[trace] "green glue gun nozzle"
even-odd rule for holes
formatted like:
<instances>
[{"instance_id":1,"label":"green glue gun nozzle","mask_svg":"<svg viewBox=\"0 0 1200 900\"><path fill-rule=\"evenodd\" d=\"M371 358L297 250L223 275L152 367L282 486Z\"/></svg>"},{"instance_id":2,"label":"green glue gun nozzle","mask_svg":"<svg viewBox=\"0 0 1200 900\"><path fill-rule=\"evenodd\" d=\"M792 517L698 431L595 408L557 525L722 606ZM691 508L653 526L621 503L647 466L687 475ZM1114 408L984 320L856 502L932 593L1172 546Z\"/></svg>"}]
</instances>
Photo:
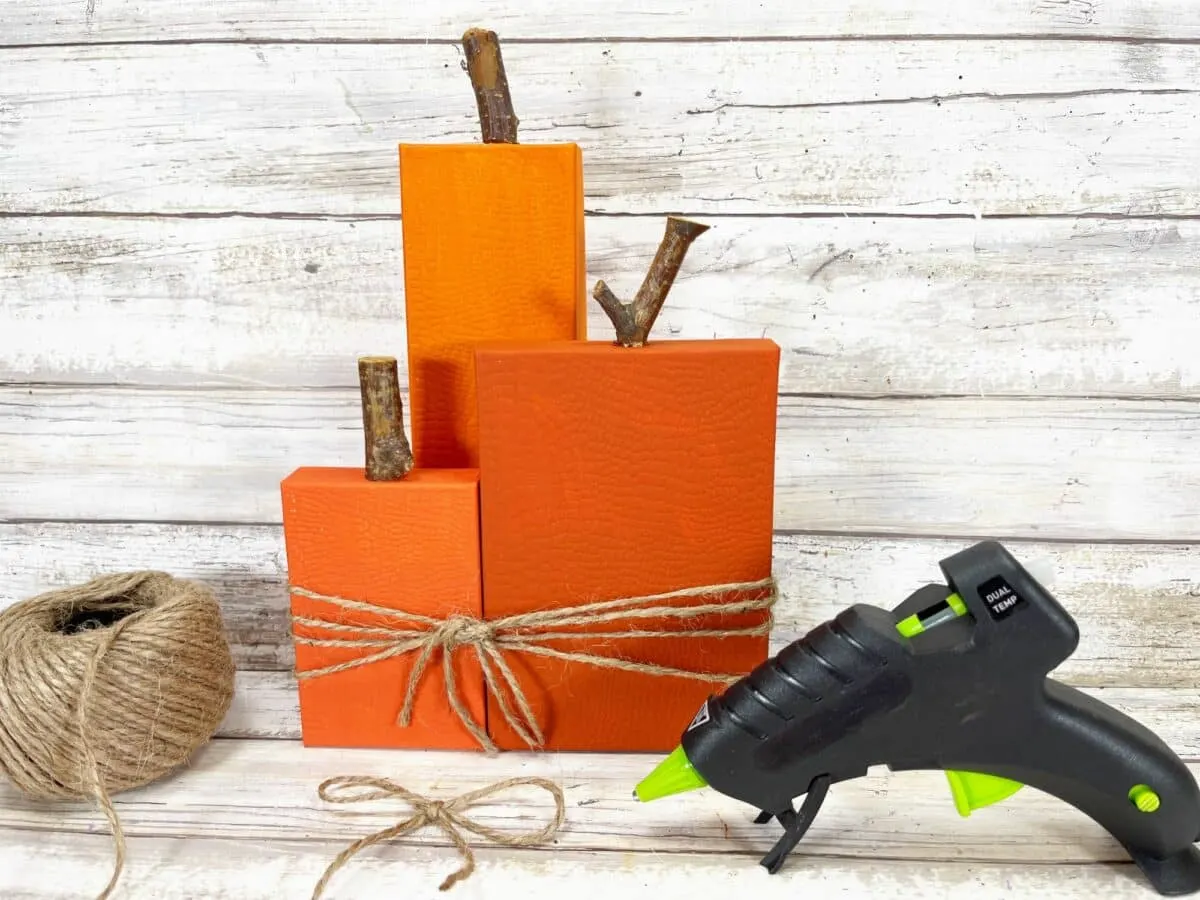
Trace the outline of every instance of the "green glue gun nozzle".
<instances>
[{"instance_id":1,"label":"green glue gun nozzle","mask_svg":"<svg viewBox=\"0 0 1200 900\"><path fill-rule=\"evenodd\" d=\"M1080 637L1076 623L1047 587L1054 574L1039 564L1022 565L997 541L983 541L939 561L943 581L925 584L891 609L857 602L796 640L703 704L683 730L677 747L638 784L633 794L643 802L705 787L757 809L759 826L775 821L784 830L760 864L777 873L813 823L831 786L866 776L875 766L897 771L941 771L949 783L949 800L963 817L1010 799L1026 785L1077 808L1115 837L1157 893L1174 897L1200 891L1200 788L1187 765L1159 737L1134 719L1093 697L1048 676L1076 651Z\"/></svg>"},{"instance_id":2,"label":"green glue gun nozzle","mask_svg":"<svg viewBox=\"0 0 1200 900\"><path fill-rule=\"evenodd\" d=\"M707 787L707 783L691 764L682 747L678 746L647 776L636 787L634 793L639 801L646 802L676 794Z\"/></svg>"}]
</instances>

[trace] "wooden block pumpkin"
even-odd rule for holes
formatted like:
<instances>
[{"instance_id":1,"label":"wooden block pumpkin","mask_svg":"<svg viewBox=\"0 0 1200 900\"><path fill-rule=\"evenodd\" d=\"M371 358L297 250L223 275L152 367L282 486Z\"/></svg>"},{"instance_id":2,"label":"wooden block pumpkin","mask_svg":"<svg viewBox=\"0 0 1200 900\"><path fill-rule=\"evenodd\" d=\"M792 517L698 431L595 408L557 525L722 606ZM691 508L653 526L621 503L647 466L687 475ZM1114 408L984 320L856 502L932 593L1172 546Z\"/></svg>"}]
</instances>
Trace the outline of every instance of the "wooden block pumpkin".
<instances>
[{"instance_id":1,"label":"wooden block pumpkin","mask_svg":"<svg viewBox=\"0 0 1200 900\"><path fill-rule=\"evenodd\" d=\"M310 746L478 749L480 743L447 701L446 670L438 657L420 673L407 722L401 721L409 679L421 656L416 645L401 653L406 636L429 630L429 622L411 616L440 620L457 614L478 618L482 615L478 518L478 471L471 469L415 470L399 414L400 402L395 358L364 358L361 362L367 453L365 468L304 467L290 474L281 484L284 531L289 574L303 741ZM472 719L481 723L485 714L483 679L477 658L459 652L449 658L455 694Z\"/></svg>"},{"instance_id":2,"label":"wooden block pumpkin","mask_svg":"<svg viewBox=\"0 0 1200 900\"><path fill-rule=\"evenodd\" d=\"M637 302L619 305L601 282L596 295L617 324L620 342L508 342L477 349L484 613L491 620L531 611L720 584L763 581L771 576L775 445L779 347L770 340L647 341L646 336L690 242L704 227L674 219ZM515 652L508 659L544 733L547 750L666 751L677 745L680 731L705 698L719 688L715 683L601 667L556 656ZM766 658L769 612L760 608L732 616L715 614L683 623L649 619L633 629L661 633L642 637L605 638L613 625L583 622L568 630L582 635L550 642L559 651L608 655L675 668L715 673L743 673ZM525 744L489 694L489 734L500 748L521 749ZM733 637L688 637L681 630L757 628L758 634Z\"/></svg>"},{"instance_id":3,"label":"wooden block pumpkin","mask_svg":"<svg viewBox=\"0 0 1200 900\"><path fill-rule=\"evenodd\" d=\"M586 338L586 317L582 154L577 144L519 145L499 46L492 32L468 32L464 43L483 128L484 144L401 144L399 149L410 404L414 451L417 467L476 467L477 433L473 347L477 342L510 339L565 340Z\"/></svg>"}]
</instances>

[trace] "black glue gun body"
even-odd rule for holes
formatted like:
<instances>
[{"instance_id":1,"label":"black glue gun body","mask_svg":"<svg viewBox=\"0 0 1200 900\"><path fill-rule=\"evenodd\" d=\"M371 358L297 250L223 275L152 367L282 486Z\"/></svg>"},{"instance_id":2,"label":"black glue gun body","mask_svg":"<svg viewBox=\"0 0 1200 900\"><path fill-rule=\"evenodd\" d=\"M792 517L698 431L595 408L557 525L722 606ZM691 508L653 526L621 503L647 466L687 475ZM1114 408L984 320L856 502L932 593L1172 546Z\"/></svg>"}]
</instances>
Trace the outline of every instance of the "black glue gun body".
<instances>
[{"instance_id":1,"label":"black glue gun body","mask_svg":"<svg viewBox=\"0 0 1200 900\"><path fill-rule=\"evenodd\" d=\"M926 585L893 611L857 604L813 630L704 705L682 737L680 750L704 784L762 810L761 823L777 817L786 832L763 864L775 872L809 827L830 784L864 776L870 766L885 765L892 770L939 769L947 772L955 803L962 815L1004 798L1027 784L1079 808L1119 841L1158 892L1173 896L1200 891L1200 789L1186 765L1151 731L1122 713L1046 676L1077 648L1078 627L1062 606L998 543L984 541L940 562L946 585ZM801 794L807 797L799 813L791 805Z\"/></svg>"}]
</instances>

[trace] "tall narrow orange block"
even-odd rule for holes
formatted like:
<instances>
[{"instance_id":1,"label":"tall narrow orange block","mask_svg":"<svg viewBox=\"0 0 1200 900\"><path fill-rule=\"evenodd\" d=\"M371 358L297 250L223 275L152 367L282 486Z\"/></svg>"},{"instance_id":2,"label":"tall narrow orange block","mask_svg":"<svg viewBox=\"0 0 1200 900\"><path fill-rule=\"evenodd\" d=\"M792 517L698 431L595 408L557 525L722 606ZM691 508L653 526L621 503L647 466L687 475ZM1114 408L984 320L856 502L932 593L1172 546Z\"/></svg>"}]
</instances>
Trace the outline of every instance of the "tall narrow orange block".
<instances>
[{"instance_id":1,"label":"tall narrow orange block","mask_svg":"<svg viewBox=\"0 0 1200 900\"><path fill-rule=\"evenodd\" d=\"M414 470L402 481L368 482L362 469L309 467L298 469L282 481L283 520L290 583L305 590L440 619L458 613L478 618L482 615L478 519L478 473L474 470ZM417 652L298 681L303 742L310 746L475 749L479 746L448 704L440 658L427 668L418 686L411 724L404 728L396 723ZM292 615L363 627L395 626L397 621L378 613L346 609L294 594L291 605ZM472 719L485 721L484 677L473 653L455 653L453 661L457 691ZM379 649L314 646L296 643L297 671L311 671L349 661ZM295 625L297 634L315 638L386 639L386 635L359 634L309 625Z\"/></svg>"},{"instance_id":2,"label":"tall narrow orange block","mask_svg":"<svg viewBox=\"0 0 1200 900\"><path fill-rule=\"evenodd\" d=\"M528 145L504 144L425 145L401 144L399 152L410 407L414 455L417 467L478 467L478 438L473 349L478 342L510 340L573 340L586 338L586 305L582 154L577 144Z\"/></svg>"},{"instance_id":3,"label":"tall narrow orange block","mask_svg":"<svg viewBox=\"0 0 1200 900\"><path fill-rule=\"evenodd\" d=\"M779 348L770 340L656 341L636 349L603 342L514 343L482 347L477 351L484 612L488 619L537 610L721 584L758 581L771 576L775 445ZM514 652L507 655L545 733L547 750L666 751L676 746L682 729L717 684L601 668L580 662ZM547 645L564 651L593 653L712 673L744 673L767 657L766 636L603 638L604 625L578 627L579 635ZM651 631L743 627L766 623L769 613L757 611L689 621L646 620L636 626ZM499 747L515 750L524 746L489 695L489 732Z\"/></svg>"}]
</instances>

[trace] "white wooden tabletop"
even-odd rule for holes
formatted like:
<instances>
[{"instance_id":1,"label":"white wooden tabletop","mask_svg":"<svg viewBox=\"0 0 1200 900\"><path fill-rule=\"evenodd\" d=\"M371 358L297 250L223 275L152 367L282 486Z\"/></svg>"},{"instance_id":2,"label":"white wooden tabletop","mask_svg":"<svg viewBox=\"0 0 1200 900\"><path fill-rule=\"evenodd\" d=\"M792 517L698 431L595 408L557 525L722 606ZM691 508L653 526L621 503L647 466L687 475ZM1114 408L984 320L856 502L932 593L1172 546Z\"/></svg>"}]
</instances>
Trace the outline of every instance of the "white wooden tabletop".
<instances>
[{"instance_id":1,"label":"white wooden tabletop","mask_svg":"<svg viewBox=\"0 0 1200 900\"><path fill-rule=\"evenodd\" d=\"M629 794L656 756L318 751L300 745L277 483L297 465L361 465L356 356L392 353L406 375L396 143L476 141L478 122L457 39L473 24L498 30L525 142L576 141L584 150L589 275L628 295L640 281L670 211L714 226L693 248L656 328L663 338L770 336L781 345L775 563L782 589L774 649L857 600L888 606L937 575L937 560L981 536L1056 562L1058 595L1081 625L1079 651L1054 674L1143 721L1200 770L1200 180L1200 14L1191 0L855 0L578 0L296 1L0 0L0 605L107 571L152 567L210 582L221 598L239 670L237 698L219 736L178 776L117 798L130 858L116 898L307 899L326 864L349 842L405 816L402 804L331 808L315 792L330 775L375 774L443 799L509 775L544 774L564 786L568 818L554 845L516 850L476 843L481 868L446 896L560 898L569 893L636 898L854 896L1002 897L1154 897L1117 843L1082 813L1032 789L962 820L941 773L879 773L835 787L813 830L777 876L758 867L779 827L752 825L753 811L708 790L639 806ZM101 817L84 805L34 803L0 780L0 898L92 898L108 879L111 848ZM429 897L459 861L443 836L428 830L364 853L333 879L327 898ZM539 827L551 810L547 798L524 790L479 808L480 821L518 831ZM593 335L610 327L593 305Z\"/></svg>"}]
</instances>

